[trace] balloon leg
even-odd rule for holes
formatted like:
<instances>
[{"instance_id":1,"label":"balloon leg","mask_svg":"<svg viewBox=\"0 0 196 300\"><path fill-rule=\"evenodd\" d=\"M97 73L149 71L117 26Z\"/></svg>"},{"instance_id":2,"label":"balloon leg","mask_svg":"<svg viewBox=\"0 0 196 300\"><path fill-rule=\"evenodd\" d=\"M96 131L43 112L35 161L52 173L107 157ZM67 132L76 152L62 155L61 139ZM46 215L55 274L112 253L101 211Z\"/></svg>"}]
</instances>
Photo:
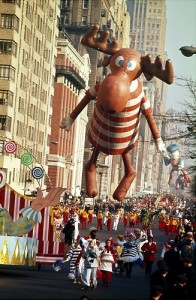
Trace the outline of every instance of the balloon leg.
<instances>
[{"instance_id":1,"label":"balloon leg","mask_svg":"<svg viewBox=\"0 0 196 300\"><path fill-rule=\"evenodd\" d=\"M117 188L113 194L113 198L119 201L123 201L127 193L127 192L136 176L136 172L134 168L131 165L130 156L129 158L129 153L127 153L122 155L124 165L125 169L125 174Z\"/></svg>"},{"instance_id":2,"label":"balloon leg","mask_svg":"<svg viewBox=\"0 0 196 300\"><path fill-rule=\"evenodd\" d=\"M99 151L94 149L94 150L90 159L86 165L85 168L86 187L86 194L90 197L94 197L98 195L98 191L96 179L96 164L99 152Z\"/></svg>"}]
</instances>

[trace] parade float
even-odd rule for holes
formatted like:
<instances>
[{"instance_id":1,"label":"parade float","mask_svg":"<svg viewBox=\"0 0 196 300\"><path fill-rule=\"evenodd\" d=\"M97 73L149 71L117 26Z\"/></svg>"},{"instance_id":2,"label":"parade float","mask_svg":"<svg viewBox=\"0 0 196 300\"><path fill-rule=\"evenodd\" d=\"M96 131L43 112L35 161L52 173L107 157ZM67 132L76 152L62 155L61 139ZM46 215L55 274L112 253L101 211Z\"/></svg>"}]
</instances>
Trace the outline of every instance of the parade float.
<instances>
[{"instance_id":1,"label":"parade float","mask_svg":"<svg viewBox=\"0 0 196 300\"><path fill-rule=\"evenodd\" d=\"M0 190L0 265L21 265L32 266L44 264L50 264L63 257L64 245L60 240L56 232L56 228L52 219L52 210L55 205L59 203L60 196L65 189L59 188L52 188L49 192L46 197L43 197L41 189L38 189L36 198L31 198L21 195L14 190L6 183L3 187L1 183Z\"/></svg>"}]
</instances>

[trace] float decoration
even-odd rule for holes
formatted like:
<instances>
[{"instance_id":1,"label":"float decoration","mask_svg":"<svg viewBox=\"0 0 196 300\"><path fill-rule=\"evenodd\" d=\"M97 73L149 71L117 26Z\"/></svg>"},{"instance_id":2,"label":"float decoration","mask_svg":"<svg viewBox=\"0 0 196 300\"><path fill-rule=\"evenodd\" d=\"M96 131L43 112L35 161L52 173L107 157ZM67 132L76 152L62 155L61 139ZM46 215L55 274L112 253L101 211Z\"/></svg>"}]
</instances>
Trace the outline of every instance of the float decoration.
<instances>
[{"instance_id":1,"label":"float decoration","mask_svg":"<svg viewBox=\"0 0 196 300\"><path fill-rule=\"evenodd\" d=\"M32 173L32 177L36 179L40 179L44 176L44 172L42 168L40 167L34 167L31 172Z\"/></svg>"},{"instance_id":2,"label":"float decoration","mask_svg":"<svg viewBox=\"0 0 196 300\"><path fill-rule=\"evenodd\" d=\"M16 152L17 148L17 146L16 142L12 141L8 141L10 142L6 142L4 146L4 150L8 153L12 153Z\"/></svg>"},{"instance_id":3,"label":"float decoration","mask_svg":"<svg viewBox=\"0 0 196 300\"><path fill-rule=\"evenodd\" d=\"M90 158L85 167L86 193L89 197L95 197L99 194L96 179L96 166L99 153L102 152L108 155L122 155L125 172L124 176L113 194L113 198L119 201L124 200L127 192L136 176L136 172L131 164L129 152L138 142L140 119L141 112L145 115L154 139L158 153L165 151L165 146L162 140L154 119L150 103L145 97L141 81L137 78L143 73L148 81L155 76L166 83L171 84L174 78L173 68L171 60L166 60L165 69L163 69L161 56L157 56L154 63L150 55L143 56L138 52L132 49L124 48L120 49L117 41L108 42L110 34L108 30L103 33L97 38L95 38L99 30L99 25L95 25L87 31L81 41L82 44L108 55L102 62L103 67L109 66L111 73L107 75L103 81L86 91L86 95L71 113L69 117L65 117L61 122L60 127L70 131L73 122L89 102L96 99L94 112L88 134L88 138L94 149Z\"/></svg>"},{"instance_id":4,"label":"float decoration","mask_svg":"<svg viewBox=\"0 0 196 300\"><path fill-rule=\"evenodd\" d=\"M49 213L50 205L56 205L59 201L61 195L65 189L59 187L51 189L47 196L43 197L41 189L38 189L36 198L30 202L32 204L29 206L26 199L15 194L6 186L0 190L0 257L0 264L21 265L29 265L31 266L36 264L37 246L39 251L43 251L39 255L40 259L45 261L44 252L48 252L47 246L50 242L45 240L49 233L45 231L43 234L43 229L38 230L42 220L44 218L44 228L51 231L50 236L52 233L51 239L53 242L53 230L49 229L54 227L48 223L46 217L50 220ZM18 213L15 209L26 203L27 207L21 208ZM56 246L52 248L55 254L59 247ZM49 258L46 261L52 260L52 254L49 254ZM12 211L14 217L11 216L10 211ZM58 255L55 255L54 260L56 260ZM10 210L2 207L2 204ZM22 236L27 234L30 236ZM37 229L33 230L35 226ZM16 219L17 215L19 219ZM42 233L44 237L41 237ZM37 243L38 239L40 243ZM44 213L42 212L44 208ZM48 212L45 209L48 209Z\"/></svg>"}]
</instances>

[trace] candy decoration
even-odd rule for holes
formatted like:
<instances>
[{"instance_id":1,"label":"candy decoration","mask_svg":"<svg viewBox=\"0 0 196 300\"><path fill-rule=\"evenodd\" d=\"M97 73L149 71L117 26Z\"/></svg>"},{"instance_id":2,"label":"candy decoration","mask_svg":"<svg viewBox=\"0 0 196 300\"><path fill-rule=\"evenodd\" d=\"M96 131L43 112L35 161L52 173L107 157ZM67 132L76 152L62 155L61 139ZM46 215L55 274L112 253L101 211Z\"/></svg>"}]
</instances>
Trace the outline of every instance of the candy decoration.
<instances>
[{"instance_id":1,"label":"candy decoration","mask_svg":"<svg viewBox=\"0 0 196 300\"><path fill-rule=\"evenodd\" d=\"M27 166L31 164L32 164L33 160L33 156L29 153L24 153L21 157L21 162L22 164Z\"/></svg>"},{"instance_id":2,"label":"candy decoration","mask_svg":"<svg viewBox=\"0 0 196 300\"><path fill-rule=\"evenodd\" d=\"M33 178L37 179L41 179L44 175L43 169L39 167L34 167L32 170L32 174Z\"/></svg>"},{"instance_id":3,"label":"candy decoration","mask_svg":"<svg viewBox=\"0 0 196 300\"><path fill-rule=\"evenodd\" d=\"M0 188L1 188L5 185L6 181L6 173L2 170L0 170Z\"/></svg>"},{"instance_id":4,"label":"candy decoration","mask_svg":"<svg viewBox=\"0 0 196 300\"><path fill-rule=\"evenodd\" d=\"M14 153L15 152L17 148L17 144L13 141L8 141L10 142L6 142L4 146L4 150L8 153Z\"/></svg>"}]
</instances>

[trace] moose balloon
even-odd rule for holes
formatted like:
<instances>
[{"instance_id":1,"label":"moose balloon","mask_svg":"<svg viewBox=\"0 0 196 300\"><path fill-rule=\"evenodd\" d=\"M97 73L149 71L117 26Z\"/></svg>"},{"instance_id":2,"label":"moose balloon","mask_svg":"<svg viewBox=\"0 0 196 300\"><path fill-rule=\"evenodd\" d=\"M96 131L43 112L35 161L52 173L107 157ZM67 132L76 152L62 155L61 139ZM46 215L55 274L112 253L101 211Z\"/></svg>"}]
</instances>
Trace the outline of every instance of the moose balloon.
<instances>
[{"instance_id":1,"label":"moose balloon","mask_svg":"<svg viewBox=\"0 0 196 300\"><path fill-rule=\"evenodd\" d=\"M164 70L162 66L162 60L159 55L153 63L150 55L142 56L137 51L127 48L120 49L117 41L108 42L109 35L109 31L105 31L97 39L96 36L99 30L99 26L95 25L87 31L81 41L82 44L108 55L103 61L101 65L110 67L110 72L101 83L99 83L87 90L85 96L72 112L69 117L65 117L59 126L69 131L72 124L78 115L91 100L96 99L96 103L90 126L88 133L88 138L93 147L93 151L91 156L85 167L86 189L86 194L90 197L95 197L98 193L98 189L96 179L96 164L99 153L102 152L108 155L121 155L123 160L125 173L124 176L113 194L113 198L119 201L123 200L136 175L136 171L132 168L129 152L138 142L138 138L141 112L145 115L154 139L158 152L165 151L165 146L161 138L153 117L150 102L145 98L141 81L137 78L143 73L147 80L151 80L154 76L171 85L174 77L172 61L167 59Z\"/></svg>"}]
</instances>

